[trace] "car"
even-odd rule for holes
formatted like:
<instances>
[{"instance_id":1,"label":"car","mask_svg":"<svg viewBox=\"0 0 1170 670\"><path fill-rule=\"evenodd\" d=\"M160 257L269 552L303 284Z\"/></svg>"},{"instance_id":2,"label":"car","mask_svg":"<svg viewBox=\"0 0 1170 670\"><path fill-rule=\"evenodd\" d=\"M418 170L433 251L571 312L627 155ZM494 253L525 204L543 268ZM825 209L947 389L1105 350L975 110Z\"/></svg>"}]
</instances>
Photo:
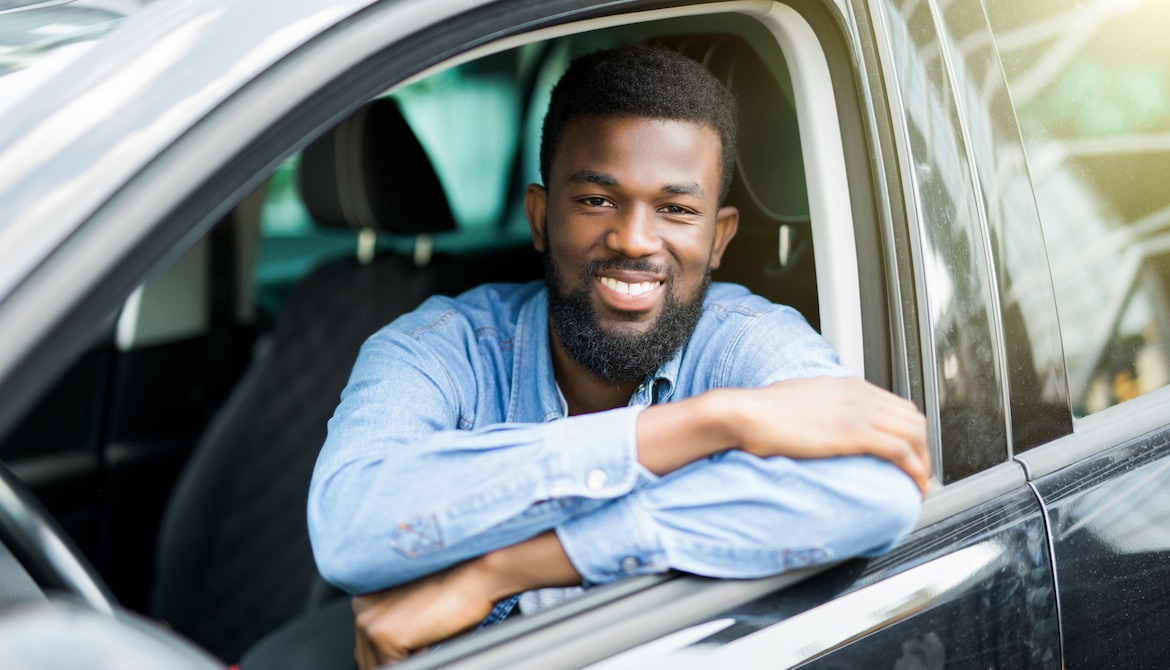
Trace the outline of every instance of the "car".
<instances>
[{"instance_id":1,"label":"car","mask_svg":"<svg viewBox=\"0 0 1170 670\"><path fill-rule=\"evenodd\" d=\"M856 374L914 401L927 417L936 483L915 530L885 556L819 565L821 556L791 556L789 572L757 580L719 580L675 573L624 579L554 608L454 640L404 663L408 668L877 667L1160 667L1167 659L1170 553L1170 190L1170 48L1160 33L1170 16L1165 3L1058 0L698 0L291 0L278 8L253 0L81 0L59 3L0 2L0 659L15 667L99 667L116 657L161 667L248 667L274 646L314 637L306 618L347 601L315 573L304 525L304 493L327 420L363 337L428 296L495 281L539 278L518 202L535 174L539 124L550 86L572 56L609 45L654 41L697 58L726 83L739 100L743 138L731 200L744 218L716 276L798 308Z\"/></svg>"}]
</instances>

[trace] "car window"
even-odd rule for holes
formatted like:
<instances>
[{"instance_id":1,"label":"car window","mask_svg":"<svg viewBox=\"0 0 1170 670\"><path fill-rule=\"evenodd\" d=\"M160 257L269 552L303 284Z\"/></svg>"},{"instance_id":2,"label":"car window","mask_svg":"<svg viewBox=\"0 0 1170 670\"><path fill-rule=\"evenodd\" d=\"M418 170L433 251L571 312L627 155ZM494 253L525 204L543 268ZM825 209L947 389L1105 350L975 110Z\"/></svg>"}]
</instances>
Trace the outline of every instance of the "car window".
<instances>
[{"instance_id":1,"label":"car window","mask_svg":"<svg viewBox=\"0 0 1170 670\"><path fill-rule=\"evenodd\" d=\"M1170 172L1170 47L1163 32L1170 19L1170 4L1153 0L1118 3L1051 0L1023 3L1000 0L983 0L1004 68L1023 139L1050 261L1068 373L1070 399L1075 416L1085 416L1170 383L1170 195L1163 176Z\"/></svg>"}]
</instances>

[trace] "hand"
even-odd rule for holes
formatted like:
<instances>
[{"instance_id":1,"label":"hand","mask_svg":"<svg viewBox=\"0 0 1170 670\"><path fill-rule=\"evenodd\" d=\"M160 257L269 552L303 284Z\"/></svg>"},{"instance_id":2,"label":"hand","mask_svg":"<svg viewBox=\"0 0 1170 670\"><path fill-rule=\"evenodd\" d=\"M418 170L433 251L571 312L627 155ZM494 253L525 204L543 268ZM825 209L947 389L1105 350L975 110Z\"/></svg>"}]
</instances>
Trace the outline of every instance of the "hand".
<instances>
[{"instance_id":1,"label":"hand","mask_svg":"<svg viewBox=\"0 0 1170 670\"><path fill-rule=\"evenodd\" d=\"M729 413L733 444L750 453L763 457L819 458L848 455L870 455L882 458L896 465L913 478L925 496L929 489L931 472L925 418L911 402L860 379L823 377L783 381L758 389L728 389L723 400Z\"/></svg>"},{"instance_id":2,"label":"hand","mask_svg":"<svg viewBox=\"0 0 1170 670\"><path fill-rule=\"evenodd\" d=\"M489 614L494 604L478 581L478 575L470 562L405 585L354 598L352 603L355 620L355 657L359 670L369 670L380 665L401 661L411 654L476 626Z\"/></svg>"},{"instance_id":3,"label":"hand","mask_svg":"<svg viewBox=\"0 0 1170 670\"><path fill-rule=\"evenodd\" d=\"M579 585L581 580L554 532L549 531L523 542L493 552L409 584L353 598L356 637L355 656L359 670L368 670L382 664L398 662L417 651L474 627L490 613L495 603L509 596L536 588Z\"/></svg>"}]
</instances>

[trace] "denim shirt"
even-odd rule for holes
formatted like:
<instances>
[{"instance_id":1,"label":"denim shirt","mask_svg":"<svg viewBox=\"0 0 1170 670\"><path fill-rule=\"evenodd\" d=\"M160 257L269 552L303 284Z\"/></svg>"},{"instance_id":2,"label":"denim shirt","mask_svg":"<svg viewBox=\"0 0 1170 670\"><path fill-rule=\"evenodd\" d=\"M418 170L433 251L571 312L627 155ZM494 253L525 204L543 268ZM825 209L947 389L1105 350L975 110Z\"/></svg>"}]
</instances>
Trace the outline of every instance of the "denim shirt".
<instances>
[{"instance_id":1,"label":"denim shirt","mask_svg":"<svg viewBox=\"0 0 1170 670\"><path fill-rule=\"evenodd\" d=\"M758 387L789 378L845 374L834 353L793 309L772 304L737 285L713 283L690 343L640 385L626 408L568 417L552 368L545 289L538 282L524 285L486 285L454 298L434 297L373 335L363 346L333 419L315 468L308 501L309 529L317 565L327 580L352 593L363 593L403 583L553 529L586 585L671 569L718 577L753 578L845 557L884 551L911 528L917 516L920 494L910 478L892 465L869 456L799 461L778 457L763 459L732 448L658 478L638 463L635 433L637 415L646 405L682 399L719 387Z\"/></svg>"}]
</instances>

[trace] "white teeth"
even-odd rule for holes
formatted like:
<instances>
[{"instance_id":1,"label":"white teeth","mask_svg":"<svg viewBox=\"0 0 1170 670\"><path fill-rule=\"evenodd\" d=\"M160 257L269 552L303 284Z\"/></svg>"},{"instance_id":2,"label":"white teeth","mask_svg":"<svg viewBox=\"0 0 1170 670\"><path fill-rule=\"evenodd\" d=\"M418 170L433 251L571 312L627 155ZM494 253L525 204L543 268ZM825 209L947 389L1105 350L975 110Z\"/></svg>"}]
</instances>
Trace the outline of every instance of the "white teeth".
<instances>
[{"instance_id":1,"label":"white teeth","mask_svg":"<svg viewBox=\"0 0 1170 670\"><path fill-rule=\"evenodd\" d=\"M622 294L635 296L652 290L658 286L660 282L644 282L631 284L609 277L599 277L599 279L605 286Z\"/></svg>"}]
</instances>

